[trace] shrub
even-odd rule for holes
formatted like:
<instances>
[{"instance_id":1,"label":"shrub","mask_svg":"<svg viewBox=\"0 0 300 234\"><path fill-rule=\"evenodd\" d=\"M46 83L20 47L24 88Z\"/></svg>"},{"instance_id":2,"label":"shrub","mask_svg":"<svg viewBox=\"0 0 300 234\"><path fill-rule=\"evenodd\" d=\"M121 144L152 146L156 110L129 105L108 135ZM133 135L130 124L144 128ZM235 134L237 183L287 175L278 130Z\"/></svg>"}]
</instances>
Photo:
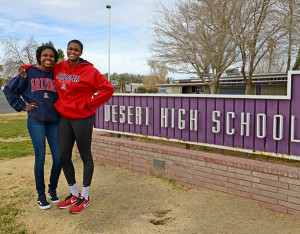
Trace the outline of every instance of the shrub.
<instances>
[{"instance_id":1,"label":"shrub","mask_svg":"<svg viewBox=\"0 0 300 234\"><path fill-rule=\"evenodd\" d=\"M146 91L149 93L158 93L158 88L154 87L149 89Z\"/></svg>"},{"instance_id":2,"label":"shrub","mask_svg":"<svg viewBox=\"0 0 300 234\"><path fill-rule=\"evenodd\" d=\"M146 93L147 91L147 89L143 86L139 86L137 90L138 93Z\"/></svg>"}]
</instances>

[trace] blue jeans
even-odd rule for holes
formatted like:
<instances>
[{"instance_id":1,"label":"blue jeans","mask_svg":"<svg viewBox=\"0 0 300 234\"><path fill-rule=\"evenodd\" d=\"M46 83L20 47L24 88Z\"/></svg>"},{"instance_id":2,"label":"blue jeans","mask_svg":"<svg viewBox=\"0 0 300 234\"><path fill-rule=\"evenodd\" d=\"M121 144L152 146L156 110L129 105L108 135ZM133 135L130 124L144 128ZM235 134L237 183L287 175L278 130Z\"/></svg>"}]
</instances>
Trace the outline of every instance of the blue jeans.
<instances>
[{"instance_id":1,"label":"blue jeans","mask_svg":"<svg viewBox=\"0 0 300 234\"><path fill-rule=\"evenodd\" d=\"M51 151L52 157L52 162L53 160L50 178L49 190L57 191L56 190L61 170L61 166L59 158L58 143L57 137L58 127L58 122L52 122L50 123L37 121L32 118L28 117L27 122L27 127L32 140L33 145L35 153L35 161L34 172L35 176L36 188L39 197L45 196L44 168L45 157L46 149L45 139L47 138L48 143Z\"/></svg>"}]
</instances>

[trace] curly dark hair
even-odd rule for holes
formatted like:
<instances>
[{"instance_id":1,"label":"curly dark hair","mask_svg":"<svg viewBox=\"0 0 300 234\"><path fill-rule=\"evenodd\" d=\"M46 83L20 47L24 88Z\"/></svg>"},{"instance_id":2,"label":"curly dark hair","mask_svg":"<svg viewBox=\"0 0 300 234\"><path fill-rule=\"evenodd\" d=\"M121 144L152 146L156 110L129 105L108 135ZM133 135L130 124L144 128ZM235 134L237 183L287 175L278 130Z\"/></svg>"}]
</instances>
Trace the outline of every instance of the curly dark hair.
<instances>
[{"instance_id":1,"label":"curly dark hair","mask_svg":"<svg viewBox=\"0 0 300 234\"><path fill-rule=\"evenodd\" d=\"M46 49L49 49L53 51L55 59L55 63L53 64L56 64L59 58L58 51L57 53L56 49L49 45L43 45L39 47L38 48L36 51L36 58L39 65L41 65L41 61L40 60L42 52Z\"/></svg>"},{"instance_id":2,"label":"curly dark hair","mask_svg":"<svg viewBox=\"0 0 300 234\"><path fill-rule=\"evenodd\" d=\"M71 45L69 44L71 43L75 43L79 45L81 49L81 52L83 52L83 44L78 40L75 39L70 41L69 42L67 46Z\"/></svg>"}]
</instances>

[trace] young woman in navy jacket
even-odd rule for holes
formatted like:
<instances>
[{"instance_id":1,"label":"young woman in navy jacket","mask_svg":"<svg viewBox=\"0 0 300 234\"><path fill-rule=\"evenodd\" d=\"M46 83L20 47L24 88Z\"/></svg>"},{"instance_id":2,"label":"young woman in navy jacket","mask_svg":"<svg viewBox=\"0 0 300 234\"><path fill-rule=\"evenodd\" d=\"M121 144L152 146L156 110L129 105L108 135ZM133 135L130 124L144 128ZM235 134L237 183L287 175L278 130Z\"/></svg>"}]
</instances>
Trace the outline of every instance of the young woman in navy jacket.
<instances>
[{"instance_id":1,"label":"young woman in navy jacket","mask_svg":"<svg viewBox=\"0 0 300 234\"><path fill-rule=\"evenodd\" d=\"M89 192L94 168L94 164L91 151L91 144L94 121L94 116L95 110L110 99L113 95L114 89L111 83L89 62L80 58L83 51L83 46L81 42L77 40L73 40L68 43L67 52L68 60L56 64L53 68L54 75L59 96L58 100L54 106L61 115L58 133L59 151L60 159L64 173L70 189L71 193L66 199L58 204L58 208L69 208L70 213L79 213L90 204ZM80 156L83 162L83 183L82 194L79 193L75 177L75 172L72 160L72 151L75 141L76 141ZM29 66L22 66L25 68L31 67ZM98 92L94 97L97 90Z\"/></svg>"},{"instance_id":2,"label":"young woman in navy jacket","mask_svg":"<svg viewBox=\"0 0 300 234\"><path fill-rule=\"evenodd\" d=\"M45 140L47 139L52 155L52 166L49 185L48 196L53 204L59 202L59 198L57 197L56 190L61 170L61 166L59 158L58 141L57 135L60 116L54 105L58 99L58 94L53 74L52 67L58 60L58 53L53 47L46 45L38 48L36 52L36 58L40 67L32 66L27 72L27 76L25 79L20 75L17 76L10 81L4 88L4 93L9 104L17 111L27 111L28 114L27 125L28 130L31 137L35 153L35 162L34 169L36 188L38 195L38 205L40 209L47 209L51 207L46 198L45 192L44 171L45 154L46 150Z\"/></svg>"}]
</instances>

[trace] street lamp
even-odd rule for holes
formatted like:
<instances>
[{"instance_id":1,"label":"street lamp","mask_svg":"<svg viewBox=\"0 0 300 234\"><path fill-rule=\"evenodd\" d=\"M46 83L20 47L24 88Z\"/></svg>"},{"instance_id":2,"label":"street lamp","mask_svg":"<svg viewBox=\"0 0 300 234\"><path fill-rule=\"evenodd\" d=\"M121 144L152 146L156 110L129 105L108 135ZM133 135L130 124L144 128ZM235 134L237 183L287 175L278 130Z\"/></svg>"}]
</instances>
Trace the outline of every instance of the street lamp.
<instances>
[{"instance_id":1,"label":"street lamp","mask_svg":"<svg viewBox=\"0 0 300 234\"><path fill-rule=\"evenodd\" d=\"M106 7L108 10L108 22L109 20L108 27L108 79L111 83L110 76L110 11L111 7L112 6L108 5Z\"/></svg>"}]
</instances>

